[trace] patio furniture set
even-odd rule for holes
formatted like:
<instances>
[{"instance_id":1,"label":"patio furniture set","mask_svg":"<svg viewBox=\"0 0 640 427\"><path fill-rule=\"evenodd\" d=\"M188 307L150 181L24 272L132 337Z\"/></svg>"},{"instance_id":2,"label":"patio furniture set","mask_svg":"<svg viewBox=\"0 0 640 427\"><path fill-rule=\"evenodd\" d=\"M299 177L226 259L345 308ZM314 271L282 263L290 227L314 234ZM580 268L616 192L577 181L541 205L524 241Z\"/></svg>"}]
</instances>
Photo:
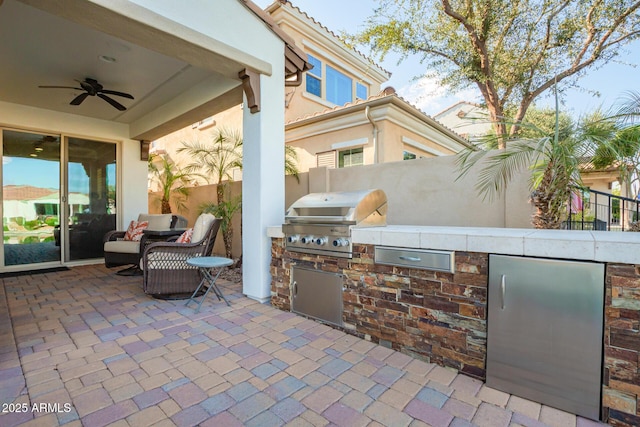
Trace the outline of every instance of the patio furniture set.
<instances>
[{"instance_id":1,"label":"patio furniture set","mask_svg":"<svg viewBox=\"0 0 640 427\"><path fill-rule=\"evenodd\" d=\"M197 219L193 228L186 228L187 220L182 216L167 214L140 214L137 221L132 221L126 231L110 231L104 235L104 257L106 267L130 266L115 273L125 276L143 275L143 289L145 293L159 299L187 299L185 306L201 296L196 311L200 310L203 301L211 290L221 300L230 305L216 284L217 279L224 268L232 265L233 261L227 258L210 256L222 221L210 214L201 214Z\"/></svg>"}]
</instances>

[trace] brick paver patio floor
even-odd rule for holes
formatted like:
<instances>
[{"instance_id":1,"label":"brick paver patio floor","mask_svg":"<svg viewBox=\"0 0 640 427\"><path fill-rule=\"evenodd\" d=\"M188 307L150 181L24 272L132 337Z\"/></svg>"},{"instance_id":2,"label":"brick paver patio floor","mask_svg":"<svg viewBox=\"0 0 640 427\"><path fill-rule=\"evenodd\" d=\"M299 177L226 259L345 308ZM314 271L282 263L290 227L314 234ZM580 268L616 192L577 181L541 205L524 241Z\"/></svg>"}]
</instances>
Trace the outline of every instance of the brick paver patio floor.
<instances>
[{"instance_id":1,"label":"brick paver patio floor","mask_svg":"<svg viewBox=\"0 0 640 427\"><path fill-rule=\"evenodd\" d=\"M186 309L183 301L154 300L141 291L141 277L125 278L102 266L84 266L61 272L1 278L0 295L0 426L19 426L196 426L406 426L593 426L597 423L489 388L479 381L438 366L421 361L304 318L243 297L240 284L222 283L221 288L232 304L230 308L210 294L199 315L194 313L195 304Z\"/></svg>"}]
</instances>

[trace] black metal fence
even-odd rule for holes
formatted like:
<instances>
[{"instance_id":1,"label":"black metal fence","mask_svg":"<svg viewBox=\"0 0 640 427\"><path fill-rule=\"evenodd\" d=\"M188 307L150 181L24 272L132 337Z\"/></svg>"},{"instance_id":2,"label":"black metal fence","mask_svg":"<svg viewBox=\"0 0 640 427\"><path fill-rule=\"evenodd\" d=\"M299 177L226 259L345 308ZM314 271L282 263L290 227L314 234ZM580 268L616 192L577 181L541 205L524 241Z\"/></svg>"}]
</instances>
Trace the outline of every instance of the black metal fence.
<instances>
[{"instance_id":1,"label":"black metal fence","mask_svg":"<svg viewBox=\"0 0 640 427\"><path fill-rule=\"evenodd\" d=\"M629 229L630 224L640 220L640 201L629 198L598 191L587 188L575 187L568 202L569 219L563 223L563 228L573 230L625 231Z\"/></svg>"}]
</instances>

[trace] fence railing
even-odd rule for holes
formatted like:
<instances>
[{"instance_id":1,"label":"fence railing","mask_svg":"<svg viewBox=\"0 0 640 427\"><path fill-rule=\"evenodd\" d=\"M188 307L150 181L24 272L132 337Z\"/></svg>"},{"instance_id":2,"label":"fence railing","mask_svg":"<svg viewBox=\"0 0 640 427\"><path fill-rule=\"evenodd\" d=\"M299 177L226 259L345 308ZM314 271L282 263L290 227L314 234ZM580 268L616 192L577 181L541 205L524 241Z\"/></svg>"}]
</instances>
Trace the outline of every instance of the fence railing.
<instances>
[{"instance_id":1,"label":"fence railing","mask_svg":"<svg viewBox=\"0 0 640 427\"><path fill-rule=\"evenodd\" d=\"M573 230L625 231L629 229L631 223L640 220L640 201L587 188L575 187L568 202L569 219L563 223L563 228Z\"/></svg>"}]
</instances>

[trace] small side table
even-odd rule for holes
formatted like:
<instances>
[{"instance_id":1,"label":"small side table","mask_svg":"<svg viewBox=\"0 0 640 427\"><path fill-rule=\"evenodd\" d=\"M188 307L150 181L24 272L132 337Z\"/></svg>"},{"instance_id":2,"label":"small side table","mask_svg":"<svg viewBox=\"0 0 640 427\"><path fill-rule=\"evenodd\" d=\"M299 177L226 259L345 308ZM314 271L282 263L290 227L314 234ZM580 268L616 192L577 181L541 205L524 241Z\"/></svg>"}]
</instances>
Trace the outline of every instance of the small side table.
<instances>
[{"instance_id":1,"label":"small side table","mask_svg":"<svg viewBox=\"0 0 640 427\"><path fill-rule=\"evenodd\" d=\"M208 293L213 289L219 300L224 300L227 305L230 306L230 304L216 284L216 280L217 280L224 267L227 267L233 264L233 260L222 257L209 256L207 257L195 257L187 259L187 264L198 268L203 276L203 278L197 288L189 299L185 302L186 307L191 301L195 301L195 297L203 286L208 287L198 304L198 308L194 312L198 313L202 304L206 298ZM215 278L212 274L213 269L218 269Z\"/></svg>"}]
</instances>

